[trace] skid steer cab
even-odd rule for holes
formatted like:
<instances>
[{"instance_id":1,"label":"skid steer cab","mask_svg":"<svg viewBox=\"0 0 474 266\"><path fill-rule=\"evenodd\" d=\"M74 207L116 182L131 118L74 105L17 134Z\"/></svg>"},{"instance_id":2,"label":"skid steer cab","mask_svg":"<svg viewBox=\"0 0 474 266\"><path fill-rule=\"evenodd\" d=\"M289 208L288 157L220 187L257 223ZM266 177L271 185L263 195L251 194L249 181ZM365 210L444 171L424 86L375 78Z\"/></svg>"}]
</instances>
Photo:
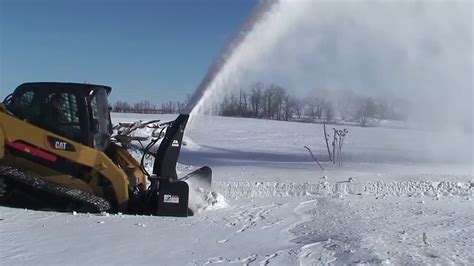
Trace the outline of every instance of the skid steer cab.
<instances>
[{"instance_id":1,"label":"skid steer cab","mask_svg":"<svg viewBox=\"0 0 474 266\"><path fill-rule=\"evenodd\" d=\"M188 207L189 199L189 187L187 179L198 179L200 183L210 187L212 173L209 167L204 167L178 179L176 168L188 115L183 113L173 121L162 123L158 120L147 122L123 123L114 127L111 122L110 109L107 99L112 87L91 84L48 82L22 83L0 106L0 205L37 209L54 209L59 211L118 212L137 214L175 216L187 216L193 213ZM153 129L154 134L146 137L135 137L133 131L145 127ZM149 156L154 157L152 172L148 172L144 165ZM129 150L139 151L142 155L140 160L134 159Z\"/></svg>"}]
</instances>

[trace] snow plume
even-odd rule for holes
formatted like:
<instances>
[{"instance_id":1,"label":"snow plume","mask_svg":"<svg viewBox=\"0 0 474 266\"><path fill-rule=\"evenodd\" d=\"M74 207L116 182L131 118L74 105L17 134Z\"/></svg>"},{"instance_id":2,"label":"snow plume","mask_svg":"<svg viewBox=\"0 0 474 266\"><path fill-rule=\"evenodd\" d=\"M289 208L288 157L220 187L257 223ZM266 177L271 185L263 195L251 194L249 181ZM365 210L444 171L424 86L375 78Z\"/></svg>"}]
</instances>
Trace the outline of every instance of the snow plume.
<instances>
[{"instance_id":1,"label":"snow plume","mask_svg":"<svg viewBox=\"0 0 474 266\"><path fill-rule=\"evenodd\" d=\"M282 0L278 1L262 1L244 29L239 32L203 81L194 98L192 116L209 110L232 90L248 89L253 82L273 83L283 86L292 94L304 96L314 89L337 90L353 90L360 94L370 96L407 98L414 104L410 117L418 121L426 121L435 126L450 123L472 132L473 116L473 82L472 9L474 4L470 1L375 1L371 0L357 1Z\"/></svg>"},{"instance_id":2,"label":"snow plume","mask_svg":"<svg viewBox=\"0 0 474 266\"><path fill-rule=\"evenodd\" d=\"M247 39L247 35L252 33L255 25L259 25L258 22L268 15L271 8L278 1L273 1L269 0L265 1L262 0L254 9L245 22L234 36L233 40L228 43L222 50L209 69L207 73L199 85L197 89L184 109L184 113L200 113L208 110L207 104L221 99L225 91L219 89L218 86L231 81L228 77L222 81L223 75L229 75L226 71L232 71L234 65L241 65L242 64L233 62L238 55L243 43L248 43ZM232 69L228 69L230 65Z\"/></svg>"}]
</instances>

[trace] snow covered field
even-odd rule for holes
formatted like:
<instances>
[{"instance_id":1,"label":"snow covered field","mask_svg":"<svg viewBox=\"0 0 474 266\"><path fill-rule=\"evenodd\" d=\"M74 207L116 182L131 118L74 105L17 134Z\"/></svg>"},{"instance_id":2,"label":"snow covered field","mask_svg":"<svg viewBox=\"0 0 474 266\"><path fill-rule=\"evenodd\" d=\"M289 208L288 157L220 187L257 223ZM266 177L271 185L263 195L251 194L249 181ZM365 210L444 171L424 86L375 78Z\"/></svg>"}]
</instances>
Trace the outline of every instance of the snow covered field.
<instances>
[{"instance_id":1,"label":"snow covered field","mask_svg":"<svg viewBox=\"0 0 474 266\"><path fill-rule=\"evenodd\" d=\"M436 131L383 127L366 128L350 127L344 148L345 165L340 169L328 162L322 131L322 125L220 117L204 117L188 125L178 168L180 175L206 164L213 169L213 189L225 197L192 217L181 218L137 216L107 214L101 215L43 212L0 207L0 264L142 264L165 265L242 264L258 265L365 264L474 264L472 249L474 245L474 207L473 134L454 131ZM176 116L159 115L113 114L114 122L158 119L171 120ZM302 146L308 145L326 168L322 172Z\"/></svg>"}]
</instances>

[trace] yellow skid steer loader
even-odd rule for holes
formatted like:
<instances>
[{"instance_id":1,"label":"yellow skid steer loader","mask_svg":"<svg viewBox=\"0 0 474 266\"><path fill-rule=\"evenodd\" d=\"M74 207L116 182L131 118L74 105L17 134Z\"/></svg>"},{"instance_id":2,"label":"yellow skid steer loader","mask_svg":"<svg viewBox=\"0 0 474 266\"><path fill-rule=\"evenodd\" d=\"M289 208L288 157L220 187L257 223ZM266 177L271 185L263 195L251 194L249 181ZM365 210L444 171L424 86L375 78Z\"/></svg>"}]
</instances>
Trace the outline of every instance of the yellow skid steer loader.
<instances>
[{"instance_id":1,"label":"yellow skid steer loader","mask_svg":"<svg viewBox=\"0 0 474 266\"><path fill-rule=\"evenodd\" d=\"M185 114L179 115L176 120L158 125L162 133L151 140L143 150L143 156L154 156L153 173L148 173L143 165L143 157L140 163L133 158L127 149L134 138L126 134L113 135L113 128L110 117L110 109L107 99L112 89L107 86L87 84L50 82L23 83L0 104L0 205L15 207L64 211L99 212L118 212L134 214L169 216L185 216L192 215L192 211L188 208L189 194L189 187L185 179L198 179L200 184L206 184L210 187L212 173L209 167L203 167L181 178L177 177L176 166L182 143L184 131L189 115ZM154 150L155 144L160 146Z\"/></svg>"}]
</instances>

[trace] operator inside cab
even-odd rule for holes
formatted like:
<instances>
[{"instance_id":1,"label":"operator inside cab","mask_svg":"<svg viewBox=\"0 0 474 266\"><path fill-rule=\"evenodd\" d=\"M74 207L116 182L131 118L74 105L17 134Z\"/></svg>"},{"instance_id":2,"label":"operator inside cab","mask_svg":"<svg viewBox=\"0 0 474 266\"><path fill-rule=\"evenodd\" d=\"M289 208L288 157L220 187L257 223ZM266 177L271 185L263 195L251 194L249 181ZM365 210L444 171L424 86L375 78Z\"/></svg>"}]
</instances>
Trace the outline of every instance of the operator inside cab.
<instances>
[{"instance_id":1,"label":"operator inside cab","mask_svg":"<svg viewBox=\"0 0 474 266\"><path fill-rule=\"evenodd\" d=\"M45 118L44 124L47 129L57 134L71 139L76 140L80 138L80 132L79 123L75 124L69 116L71 115L66 105L68 105L67 98L67 94L55 93L50 95L49 102Z\"/></svg>"}]
</instances>

